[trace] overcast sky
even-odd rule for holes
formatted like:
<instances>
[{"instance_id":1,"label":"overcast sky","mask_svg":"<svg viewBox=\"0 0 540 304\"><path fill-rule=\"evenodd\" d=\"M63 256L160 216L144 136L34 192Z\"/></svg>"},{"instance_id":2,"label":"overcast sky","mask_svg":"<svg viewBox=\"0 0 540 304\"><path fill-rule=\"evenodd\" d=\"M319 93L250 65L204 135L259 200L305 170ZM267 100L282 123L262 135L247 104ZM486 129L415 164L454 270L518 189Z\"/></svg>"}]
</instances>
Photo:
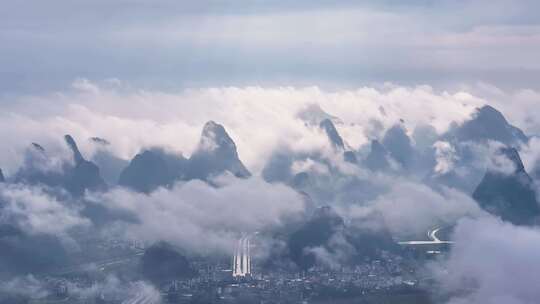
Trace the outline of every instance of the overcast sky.
<instances>
[{"instance_id":1,"label":"overcast sky","mask_svg":"<svg viewBox=\"0 0 540 304\"><path fill-rule=\"evenodd\" d=\"M209 0L185 1L121 0L117 1L95 0L3 1L0 16L0 92L4 94L30 93L66 88L76 77L97 80L116 78L140 87L157 89L233 85L316 85L334 87L353 87L388 81L400 84L425 84L446 87L483 81L504 88L537 88L540 77L540 17L540 2L532 0L454 0L374 1L317 1Z\"/></svg>"},{"instance_id":2,"label":"overcast sky","mask_svg":"<svg viewBox=\"0 0 540 304\"><path fill-rule=\"evenodd\" d=\"M470 278L478 284L466 298L451 299L451 304L478 303L534 303L540 298L538 286L540 229L511 226L485 217L471 198L455 189L436 192L412 177L372 176L363 169L344 162L341 151L334 150L324 132L300 119L298 114L317 107L337 118L336 127L349 148L361 154L373 139L382 139L385 131L397 124L406 128L419 148L423 134L415 136L415 130L432 130L435 136L444 134L452 125L468 120L477 107L489 104L502 111L509 121L535 137L519 151L529 173L540 161L540 56L540 0L83 0L0 0L0 165L9 182L21 166L35 166L25 151L33 141L45 146L48 160L37 159L37 164L56 169L70 156L62 136L68 133L74 136L87 160L104 151L127 161L147 147L163 147L168 151L189 156L197 146L203 125L210 119L223 124L238 147L239 158L255 176L248 180L223 179L219 189L194 181L159 190L147 196L116 188L90 198L110 209L138 213L138 222L110 226L111 231L152 241L164 240L202 252L231 247L233 227L249 232L280 225L290 216L301 213L305 206L301 196L285 186L268 184L259 176L274 155L321 155L341 171L324 182L325 191L337 193L328 204L348 199L363 190L350 181L369 180L366 187L388 185L388 190L375 199L360 197L358 202L367 204L338 210L357 222L376 210L392 232L423 233L437 221L452 221L465 215L482 216L478 221L461 221L456 230L456 247L443 267L442 290L455 295ZM39 187L5 184L0 185L0 199L5 203L3 220L17 221L28 232L64 236L69 229L89 226L89 220ZM440 141L435 144L437 166L449 171L456 159L454 147ZM293 169L324 172L310 158L293 162ZM88 139L97 135L112 143L103 147ZM238 210L246 213L237 220ZM484 252L493 251L486 260Z\"/></svg>"}]
</instances>

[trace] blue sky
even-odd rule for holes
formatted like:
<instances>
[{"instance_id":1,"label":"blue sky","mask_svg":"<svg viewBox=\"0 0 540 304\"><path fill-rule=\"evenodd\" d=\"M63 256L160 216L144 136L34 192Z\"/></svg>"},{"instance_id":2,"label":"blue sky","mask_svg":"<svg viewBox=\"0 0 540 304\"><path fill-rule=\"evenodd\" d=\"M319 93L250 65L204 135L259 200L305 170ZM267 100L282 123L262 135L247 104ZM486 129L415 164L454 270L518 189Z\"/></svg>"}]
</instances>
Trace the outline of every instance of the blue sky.
<instances>
[{"instance_id":1,"label":"blue sky","mask_svg":"<svg viewBox=\"0 0 540 304\"><path fill-rule=\"evenodd\" d=\"M66 87L75 79L82 77L98 81L114 77L140 87L161 89L190 87L236 85L316 85L334 87L351 87L388 82L411 85L424 84L446 87L483 81L504 88L537 88L540 77L540 29L539 18L540 4L536 1L485 0L469 1L352 1L244 1L213 0L191 1L152 1L148 0L92 1L54 0L50 1L4 1L0 15L0 90L4 94L32 93L38 91L48 91Z\"/></svg>"}]
</instances>

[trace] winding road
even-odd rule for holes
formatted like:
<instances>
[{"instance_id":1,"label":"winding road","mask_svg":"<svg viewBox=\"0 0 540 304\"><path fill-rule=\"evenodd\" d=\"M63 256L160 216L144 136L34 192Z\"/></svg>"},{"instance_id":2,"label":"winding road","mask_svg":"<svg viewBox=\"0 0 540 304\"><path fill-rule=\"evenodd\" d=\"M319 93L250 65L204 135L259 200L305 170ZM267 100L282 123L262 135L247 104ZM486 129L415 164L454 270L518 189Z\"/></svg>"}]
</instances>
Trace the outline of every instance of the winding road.
<instances>
[{"instance_id":1,"label":"winding road","mask_svg":"<svg viewBox=\"0 0 540 304\"><path fill-rule=\"evenodd\" d=\"M408 241L398 242L398 244L403 245L427 245L448 244L452 244L455 242L449 241L444 241L440 240L437 236L437 233L443 228L441 227L436 227L428 231L427 235L429 239L430 240L424 241Z\"/></svg>"}]
</instances>

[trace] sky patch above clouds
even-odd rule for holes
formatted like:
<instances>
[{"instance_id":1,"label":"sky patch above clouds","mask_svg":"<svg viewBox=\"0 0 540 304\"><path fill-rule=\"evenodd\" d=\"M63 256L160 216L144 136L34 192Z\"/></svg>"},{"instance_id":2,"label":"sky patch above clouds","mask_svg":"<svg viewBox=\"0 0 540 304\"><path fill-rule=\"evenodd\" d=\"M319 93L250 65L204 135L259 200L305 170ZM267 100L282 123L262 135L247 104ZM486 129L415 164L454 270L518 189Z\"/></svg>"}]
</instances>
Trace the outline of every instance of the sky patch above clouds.
<instances>
[{"instance_id":1,"label":"sky patch above clouds","mask_svg":"<svg viewBox=\"0 0 540 304\"><path fill-rule=\"evenodd\" d=\"M158 1L138 0L109 2L100 0L89 3L80 1L55 0L46 2L38 1L5 3L0 14L0 64L3 68L0 74L0 88L4 93L17 94L32 91L48 91L61 88L78 76L96 80L116 77L141 87L162 89L224 85L323 85L331 87L350 87L387 81L408 85L428 83L438 87L453 87L465 83L487 82L506 88L539 88L533 79L539 77L540 69L536 55L540 50L540 28L537 2L531 0L461 1L376 1L235 1Z\"/></svg>"}]
</instances>

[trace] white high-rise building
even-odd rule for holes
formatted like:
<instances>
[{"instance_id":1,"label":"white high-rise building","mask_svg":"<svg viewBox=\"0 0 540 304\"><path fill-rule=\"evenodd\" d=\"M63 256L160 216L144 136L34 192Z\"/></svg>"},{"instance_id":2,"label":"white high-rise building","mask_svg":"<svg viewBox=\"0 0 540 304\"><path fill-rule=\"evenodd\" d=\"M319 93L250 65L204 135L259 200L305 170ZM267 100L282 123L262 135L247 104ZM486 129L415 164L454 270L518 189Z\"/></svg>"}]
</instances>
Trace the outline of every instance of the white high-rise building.
<instances>
[{"instance_id":1,"label":"white high-rise building","mask_svg":"<svg viewBox=\"0 0 540 304\"><path fill-rule=\"evenodd\" d=\"M251 263L250 246L250 242L249 237L241 237L238 241L235 247L233 259L232 264L232 273L233 277L245 277L251 275Z\"/></svg>"}]
</instances>

